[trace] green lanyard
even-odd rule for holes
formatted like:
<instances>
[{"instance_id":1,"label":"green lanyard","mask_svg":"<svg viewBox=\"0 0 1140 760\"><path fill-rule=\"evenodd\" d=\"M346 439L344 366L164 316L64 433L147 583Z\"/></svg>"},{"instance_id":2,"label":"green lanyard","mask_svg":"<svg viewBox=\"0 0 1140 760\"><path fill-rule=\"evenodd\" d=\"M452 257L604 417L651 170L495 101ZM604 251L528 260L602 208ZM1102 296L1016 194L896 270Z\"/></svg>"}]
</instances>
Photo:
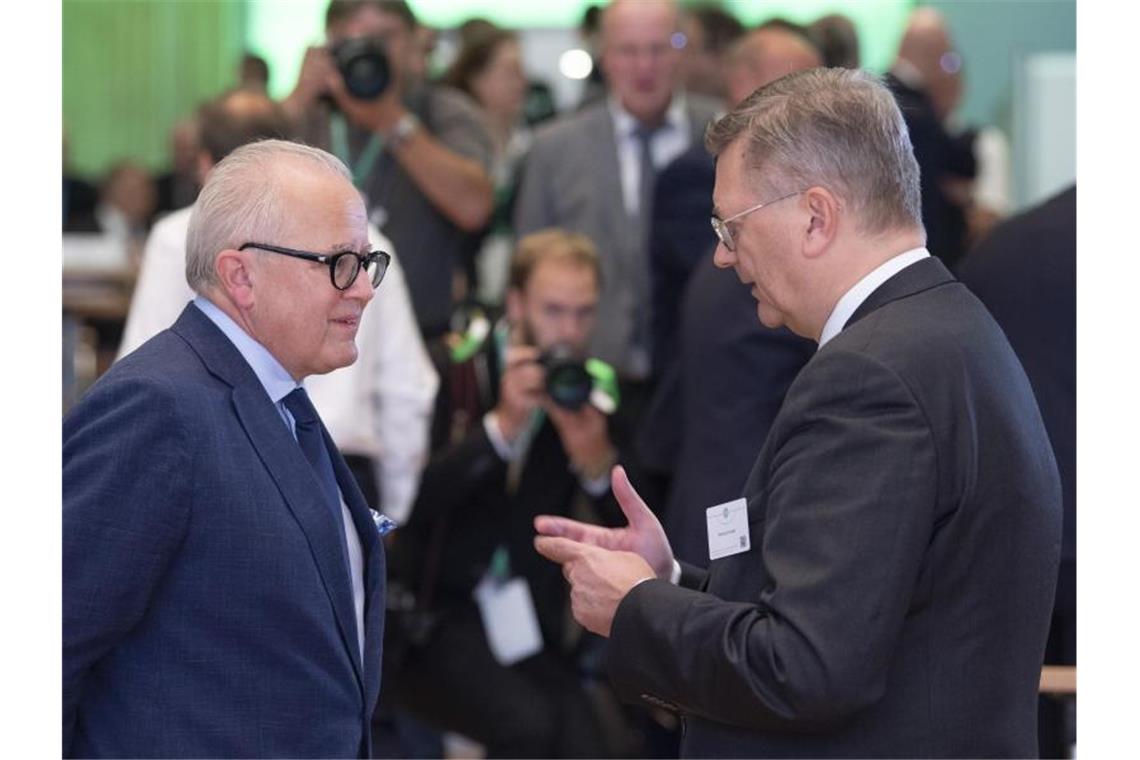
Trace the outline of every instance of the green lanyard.
<instances>
[{"instance_id":1,"label":"green lanyard","mask_svg":"<svg viewBox=\"0 0 1140 760\"><path fill-rule=\"evenodd\" d=\"M500 367L502 372L506 370L506 358L509 336L509 326L505 319L501 319L494 329L493 335ZM526 442L520 446L525 450L529 447L530 441L541 426L546 416L544 410L536 407L532 412L530 423L520 439Z\"/></svg>"},{"instance_id":2,"label":"green lanyard","mask_svg":"<svg viewBox=\"0 0 1140 760\"><path fill-rule=\"evenodd\" d=\"M347 132L347 126L344 116L339 113L333 113L330 118L330 135L334 154L350 167L352 171L354 185L359 189L363 190L363 183L371 173L384 147L384 140L376 133L372 133L369 141L356 162L351 162L350 157Z\"/></svg>"}]
</instances>

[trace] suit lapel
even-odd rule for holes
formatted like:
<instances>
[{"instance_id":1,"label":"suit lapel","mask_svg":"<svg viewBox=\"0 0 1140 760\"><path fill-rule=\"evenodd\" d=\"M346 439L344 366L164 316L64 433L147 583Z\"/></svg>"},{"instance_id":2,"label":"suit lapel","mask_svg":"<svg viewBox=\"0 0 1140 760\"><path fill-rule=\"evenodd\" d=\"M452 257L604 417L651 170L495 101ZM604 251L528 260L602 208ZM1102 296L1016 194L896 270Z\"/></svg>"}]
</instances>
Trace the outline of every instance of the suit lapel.
<instances>
[{"instance_id":1,"label":"suit lapel","mask_svg":"<svg viewBox=\"0 0 1140 760\"><path fill-rule=\"evenodd\" d=\"M242 356L218 328L196 307L190 304L172 328L189 343L211 372L232 386L231 397L237 416L259 457L278 486L286 505L305 535L325 589L331 601L341 639L349 653L360 688L364 690L355 620L351 583L336 523L329 519L329 510L308 462L254 373ZM334 466L346 469L339 455L334 457ZM355 494L359 502L363 501L357 490Z\"/></svg>"},{"instance_id":2,"label":"suit lapel","mask_svg":"<svg viewBox=\"0 0 1140 760\"><path fill-rule=\"evenodd\" d=\"M611 114L605 104L600 104L592 125L589 150L586 154L595 163L593 172L588 176L598 177L598 191L606 201L601 205L604 210L602 221L610 239L628 227L622 188L616 135ZM595 148L605 146L600 150Z\"/></svg>"}]
</instances>

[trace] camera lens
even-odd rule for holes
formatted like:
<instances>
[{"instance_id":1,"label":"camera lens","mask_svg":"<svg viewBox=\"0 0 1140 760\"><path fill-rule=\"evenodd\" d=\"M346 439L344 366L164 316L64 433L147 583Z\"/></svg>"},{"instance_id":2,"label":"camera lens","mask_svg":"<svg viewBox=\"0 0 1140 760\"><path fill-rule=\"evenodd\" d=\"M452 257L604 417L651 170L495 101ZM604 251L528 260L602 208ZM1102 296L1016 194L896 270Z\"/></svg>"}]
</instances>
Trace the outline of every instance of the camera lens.
<instances>
[{"instance_id":1,"label":"camera lens","mask_svg":"<svg viewBox=\"0 0 1140 760\"><path fill-rule=\"evenodd\" d=\"M551 400L563 408L575 410L587 402L592 392L593 380L582 361L571 347L563 345L556 345L543 354L540 360L546 371L546 391Z\"/></svg>"},{"instance_id":2,"label":"camera lens","mask_svg":"<svg viewBox=\"0 0 1140 760\"><path fill-rule=\"evenodd\" d=\"M343 41L331 49L332 56L350 94L357 99L370 100L377 98L389 87L391 76L390 68L382 45L379 40L368 38L356 38Z\"/></svg>"}]
</instances>

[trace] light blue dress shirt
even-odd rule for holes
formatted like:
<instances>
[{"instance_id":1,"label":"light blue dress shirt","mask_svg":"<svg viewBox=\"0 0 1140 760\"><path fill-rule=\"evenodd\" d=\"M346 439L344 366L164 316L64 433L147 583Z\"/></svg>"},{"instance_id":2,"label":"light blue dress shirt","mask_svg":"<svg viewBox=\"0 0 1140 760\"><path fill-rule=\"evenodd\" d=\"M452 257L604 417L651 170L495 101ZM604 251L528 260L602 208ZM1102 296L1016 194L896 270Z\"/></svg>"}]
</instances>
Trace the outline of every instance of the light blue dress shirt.
<instances>
[{"instance_id":1,"label":"light blue dress shirt","mask_svg":"<svg viewBox=\"0 0 1140 760\"><path fill-rule=\"evenodd\" d=\"M201 296L196 296L192 303L201 311L222 331L250 366L292 434L296 438L295 421L284 404L284 397L297 388L302 387L264 346L252 338L230 317L210 301ZM364 617L363 548L342 493L340 494L342 525L348 550L360 657L363 658L364 638Z\"/></svg>"}]
</instances>

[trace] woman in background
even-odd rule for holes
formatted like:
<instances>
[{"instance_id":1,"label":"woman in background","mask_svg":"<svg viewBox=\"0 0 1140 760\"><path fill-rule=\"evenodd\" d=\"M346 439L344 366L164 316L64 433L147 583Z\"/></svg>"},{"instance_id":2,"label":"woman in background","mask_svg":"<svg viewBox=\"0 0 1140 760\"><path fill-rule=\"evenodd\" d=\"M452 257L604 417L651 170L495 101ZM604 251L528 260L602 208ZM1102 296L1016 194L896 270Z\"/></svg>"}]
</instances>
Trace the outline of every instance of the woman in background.
<instances>
[{"instance_id":1,"label":"woman in background","mask_svg":"<svg viewBox=\"0 0 1140 760\"><path fill-rule=\"evenodd\" d=\"M530 147L532 134L523 117L528 84L522 63L521 48L517 37L513 32L488 25L470 37L442 79L443 83L460 90L472 97L484 113L495 148L495 161L492 170L496 204L489 231L477 256L476 267L476 300L486 304L498 304L502 302L513 238L510 219L521 161Z\"/></svg>"}]
</instances>

